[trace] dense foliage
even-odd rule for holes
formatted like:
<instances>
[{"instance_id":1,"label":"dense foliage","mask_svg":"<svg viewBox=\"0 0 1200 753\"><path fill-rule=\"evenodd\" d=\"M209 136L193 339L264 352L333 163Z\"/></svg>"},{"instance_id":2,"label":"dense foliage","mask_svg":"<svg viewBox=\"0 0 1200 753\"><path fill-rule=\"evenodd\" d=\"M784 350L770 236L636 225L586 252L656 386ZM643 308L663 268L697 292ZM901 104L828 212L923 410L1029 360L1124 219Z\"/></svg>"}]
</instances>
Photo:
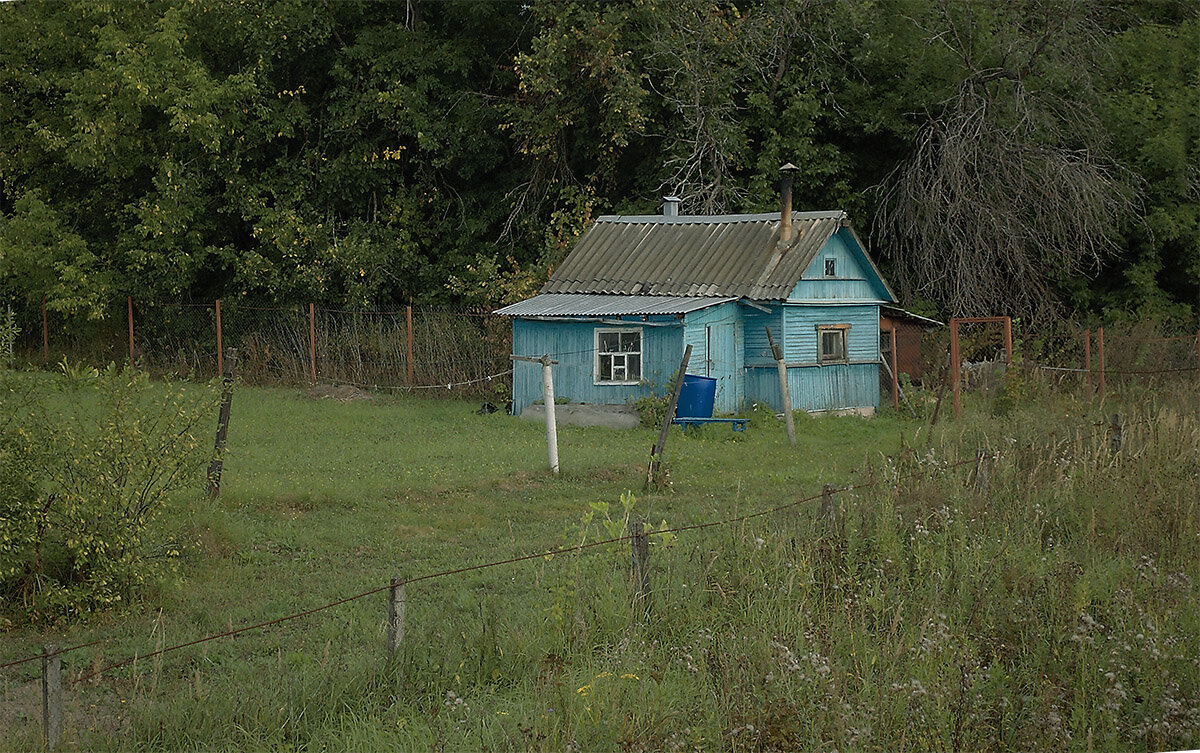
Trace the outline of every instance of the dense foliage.
<instances>
[{"instance_id":1,"label":"dense foliage","mask_svg":"<svg viewBox=\"0 0 1200 753\"><path fill-rule=\"evenodd\" d=\"M575 2L158 1L141 3L15 1L0 4L0 290L16 304L45 297L52 310L100 317L105 300L130 293L147 302L240 296L361 307L398 301L494 303L530 294L597 213L655 211L663 194L682 196L684 212L766 211L777 207L776 169L786 161L798 165L797 207L848 209L911 306L943 314L1091 315L1144 317L1191 326L1200 282L1200 91L1200 19L1189 2L1009 4L926 0L814 3L796 0Z\"/></svg>"},{"instance_id":2,"label":"dense foliage","mask_svg":"<svg viewBox=\"0 0 1200 753\"><path fill-rule=\"evenodd\" d=\"M207 432L198 430L199 421L211 419L214 399L210 391L179 385L151 386L148 375L113 365L102 371L64 365L64 375L38 388L0 372L0 524L0 602L34 623L106 609L128 598L136 588L168 572L170 563L181 554L180 545L166 539L156 525L170 493L190 483L199 492L199 473L206 458Z\"/></svg>"}]
</instances>

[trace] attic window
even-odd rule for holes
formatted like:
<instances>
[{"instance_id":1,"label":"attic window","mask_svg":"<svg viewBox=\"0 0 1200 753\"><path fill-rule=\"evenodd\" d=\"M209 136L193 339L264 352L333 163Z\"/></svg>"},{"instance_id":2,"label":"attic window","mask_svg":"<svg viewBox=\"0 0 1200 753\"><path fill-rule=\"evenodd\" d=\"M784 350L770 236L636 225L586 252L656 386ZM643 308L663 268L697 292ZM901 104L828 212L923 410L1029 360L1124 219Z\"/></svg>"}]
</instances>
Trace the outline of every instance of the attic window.
<instances>
[{"instance_id":1,"label":"attic window","mask_svg":"<svg viewBox=\"0 0 1200 753\"><path fill-rule=\"evenodd\" d=\"M848 325L817 326L818 346L818 359L820 363L844 363L848 361L847 340Z\"/></svg>"},{"instance_id":2,"label":"attic window","mask_svg":"<svg viewBox=\"0 0 1200 753\"><path fill-rule=\"evenodd\" d=\"M595 329L595 359L594 380L596 384L637 384L641 382L642 368L642 328L623 328L621 329Z\"/></svg>"},{"instance_id":3,"label":"attic window","mask_svg":"<svg viewBox=\"0 0 1200 753\"><path fill-rule=\"evenodd\" d=\"M824 276L828 278L837 277L837 259L834 257L824 258Z\"/></svg>"}]
</instances>

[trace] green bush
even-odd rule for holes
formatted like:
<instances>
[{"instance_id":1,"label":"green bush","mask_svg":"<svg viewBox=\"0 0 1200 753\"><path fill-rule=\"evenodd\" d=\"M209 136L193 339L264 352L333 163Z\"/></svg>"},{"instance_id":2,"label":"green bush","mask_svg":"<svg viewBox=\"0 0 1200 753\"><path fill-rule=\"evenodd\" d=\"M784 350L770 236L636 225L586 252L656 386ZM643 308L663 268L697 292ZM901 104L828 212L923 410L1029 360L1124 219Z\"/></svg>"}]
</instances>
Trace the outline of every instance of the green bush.
<instances>
[{"instance_id":1,"label":"green bush","mask_svg":"<svg viewBox=\"0 0 1200 753\"><path fill-rule=\"evenodd\" d=\"M50 391L9 376L0 382L0 415L4 415L0 444L0 596L31 622L74 616L111 606L129 598L139 586L164 572L179 554L179 547L159 536L154 526L170 492L200 479L206 454L198 423L214 414L215 392L176 384L151 384L146 374L111 365L103 372L64 366Z\"/></svg>"}]
</instances>

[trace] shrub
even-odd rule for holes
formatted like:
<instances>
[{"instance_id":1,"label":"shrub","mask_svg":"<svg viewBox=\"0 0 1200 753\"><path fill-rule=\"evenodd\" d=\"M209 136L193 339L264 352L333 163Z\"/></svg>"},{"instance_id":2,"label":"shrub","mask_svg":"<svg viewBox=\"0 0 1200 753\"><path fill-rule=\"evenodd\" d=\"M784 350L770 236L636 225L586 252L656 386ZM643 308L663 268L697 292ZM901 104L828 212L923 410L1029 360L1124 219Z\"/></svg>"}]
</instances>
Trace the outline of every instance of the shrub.
<instances>
[{"instance_id":1,"label":"shrub","mask_svg":"<svg viewBox=\"0 0 1200 753\"><path fill-rule=\"evenodd\" d=\"M0 442L0 594L32 621L75 616L124 601L149 579L159 575L179 553L179 548L155 535L154 525L171 492L199 479L206 455L197 424L212 413L216 392L176 384L152 385L145 374L111 365L105 371L66 368L49 391L10 379L0 385L0 415L5 416Z\"/></svg>"}]
</instances>

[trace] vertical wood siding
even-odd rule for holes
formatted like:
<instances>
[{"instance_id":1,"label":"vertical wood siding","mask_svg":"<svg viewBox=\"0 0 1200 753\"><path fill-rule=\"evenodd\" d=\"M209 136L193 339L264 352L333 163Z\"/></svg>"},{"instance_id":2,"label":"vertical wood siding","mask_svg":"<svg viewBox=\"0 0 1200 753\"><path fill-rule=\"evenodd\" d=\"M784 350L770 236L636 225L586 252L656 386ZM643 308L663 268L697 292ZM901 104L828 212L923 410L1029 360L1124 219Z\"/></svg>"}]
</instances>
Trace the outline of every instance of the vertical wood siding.
<instances>
[{"instance_id":1,"label":"vertical wood siding","mask_svg":"<svg viewBox=\"0 0 1200 753\"><path fill-rule=\"evenodd\" d=\"M719 413L732 413L740 410L744 397L742 333L741 314L738 306L732 302L688 314L685 319L685 329L684 342L693 346L688 373L712 377L717 380L714 412Z\"/></svg>"}]
</instances>

